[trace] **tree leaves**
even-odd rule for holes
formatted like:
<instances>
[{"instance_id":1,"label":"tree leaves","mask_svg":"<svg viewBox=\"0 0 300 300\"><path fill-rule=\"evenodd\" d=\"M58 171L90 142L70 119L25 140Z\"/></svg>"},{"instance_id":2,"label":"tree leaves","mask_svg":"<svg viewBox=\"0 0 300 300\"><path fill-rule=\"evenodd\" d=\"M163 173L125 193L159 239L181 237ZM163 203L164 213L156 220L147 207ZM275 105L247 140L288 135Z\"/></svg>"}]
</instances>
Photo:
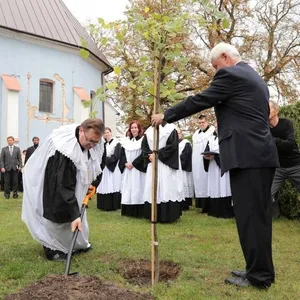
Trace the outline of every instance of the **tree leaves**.
<instances>
[{"instance_id":1,"label":"tree leaves","mask_svg":"<svg viewBox=\"0 0 300 300\"><path fill-rule=\"evenodd\" d=\"M114 72L116 75L120 75L121 73L121 68L118 66L114 66Z\"/></svg>"},{"instance_id":2,"label":"tree leaves","mask_svg":"<svg viewBox=\"0 0 300 300\"><path fill-rule=\"evenodd\" d=\"M87 59L89 56L89 51L88 51L84 49L80 49L79 53L80 55L83 59Z\"/></svg>"},{"instance_id":3,"label":"tree leaves","mask_svg":"<svg viewBox=\"0 0 300 300\"><path fill-rule=\"evenodd\" d=\"M103 19L99 19L99 24L91 27L93 38L97 41L106 57L115 65L113 73L106 77L107 85L106 91L98 95L103 99L105 94L108 98L118 102L122 107L129 103L134 107L139 107L144 114L144 118L150 119L150 114L152 110L154 90L153 84L154 74L154 52L157 48L161 54L161 72L159 77L160 93L164 107L170 106L184 98L190 93L199 91L199 87L203 88L207 87L214 73L210 68L207 59L210 49L220 41L231 42L237 46L243 56L255 60L258 69L262 69L266 62L268 35L262 30L267 23L260 23L251 10L247 1L218 1L212 2L208 0L173 0L163 1L161 6L160 1L137 0L131 1L126 13L127 19L106 24ZM271 59L264 70L270 72L276 67L277 59L273 59L275 53L279 59L286 51L285 44L289 45L288 41L279 41ZM277 88L291 96L291 90L281 81L281 77L286 75L280 72L281 76L277 76ZM256 15L265 10L266 15L271 12L263 9L267 2L262 1L257 4L260 8L256 8ZM285 30L293 30L300 27L298 23L295 22ZM287 73L291 83L296 76L288 75L295 71L290 68ZM136 116L133 110L128 109L128 115ZM287 65L292 66L297 60L291 60ZM260 18L267 20L267 16L261 14ZM254 28L259 28L259 33L254 32ZM285 65L280 60L278 65ZM290 50L295 52L295 47ZM289 22L285 21L287 27Z\"/></svg>"}]
</instances>

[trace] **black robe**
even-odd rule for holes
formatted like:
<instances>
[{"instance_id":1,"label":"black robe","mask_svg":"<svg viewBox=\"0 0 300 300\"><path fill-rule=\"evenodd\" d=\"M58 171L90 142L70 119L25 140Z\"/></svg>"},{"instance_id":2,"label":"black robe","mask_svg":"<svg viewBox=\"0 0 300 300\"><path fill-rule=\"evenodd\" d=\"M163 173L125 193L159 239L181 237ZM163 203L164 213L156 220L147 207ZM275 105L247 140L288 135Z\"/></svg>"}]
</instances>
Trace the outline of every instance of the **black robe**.
<instances>
[{"instance_id":1,"label":"black robe","mask_svg":"<svg viewBox=\"0 0 300 300\"><path fill-rule=\"evenodd\" d=\"M192 172L192 146L190 143L186 143L184 148L181 153L180 156L181 167L183 171L188 172ZM190 205L191 207L192 205L192 198L185 198L185 199L181 204L181 209L184 210L188 210ZM179 142L180 143L182 140L179 141Z\"/></svg>"},{"instance_id":2,"label":"black robe","mask_svg":"<svg viewBox=\"0 0 300 300\"><path fill-rule=\"evenodd\" d=\"M166 144L166 146L158 150L158 158L161 162L165 164L171 168L177 170L179 169L179 162L178 135L176 130L174 129L168 138ZM181 214L181 199L177 199L180 201L169 201L165 203L161 203L157 205L157 222L164 223L170 223L174 222L180 218ZM150 154L153 152L150 148L148 143L147 136L145 136L142 142L142 151L145 163L147 164L150 162L148 156ZM145 211L144 209L145 218L151 220L151 203L146 201L145 204Z\"/></svg>"},{"instance_id":3,"label":"black robe","mask_svg":"<svg viewBox=\"0 0 300 300\"><path fill-rule=\"evenodd\" d=\"M65 223L74 221L76 218L80 217L80 210L75 193L77 169L73 162L67 157L58 151L56 151L54 155L49 158L45 171L43 195L43 217L55 223ZM99 174L95 180L90 184L97 188L101 180L102 174ZM77 127L75 134L78 141L78 135L79 127ZM103 160L105 160L105 152L102 158L102 162L101 166L103 166ZM85 149L81 147L83 152ZM89 159L90 157L89 153L88 151Z\"/></svg>"},{"instance_id":4,"label":"black robe","mask_svg":"<svg viewBox=\"0 0 300 300\"><path fill-rule=\"evenodd\" d=\"M112 172L114 172L120 158L121 152L121 144L119 143L117 143L115 147L114 152L110 157L106 156L105 162L105 166ZM105 150L106 148L106 144L112 144L110 143L114 140L112 138L110 141L105 143Z\"/></svg>"},{"instance_id":5,"label":"black robe","mask_svg":"<svg viewBox=\"0 0 300 300\"><path fill-rule=\"evenodd\" d=\"M30 157L34 152L38 146L39 145L34 145L32 146L28 148L27 148L25 157L24 166Z\"/></svg>"},{"instance_id":6,"label":"black robe","mask_svg":"<svg viewBox=\"0 0 300 300\"><path fill-rule=\"evenodd\" d=\"M181 154L180 153L180 158L182 170L188 172L192 172L192 147L190 143L186 143L186 144Z\"/></svg>"},{"instance_id":7,"label":"black robe","mask_svg":"<svg viewBox=\"0 0 300 300\"><path fill-rule=\"evenodd\" d=\"M158 150L158 158L161 162L165 164L171 168L177 170L179 169L179 162L178 157L179 153L178 146L178 135L176 130L174 130L167 139L166 146ZM150 149L148 142L146 134L142 142L142 147L141 145L143 155L146 165L150 162L148 156L154 152Z\"/></svg>"},{"instance_id":8,"label":"black robe","mask_svg":"<svg viewBox=\"0 0 300 300\"><path fill-rule=\"evenodd\" d=\"M101 193L97 193L97 208L106 211L110 211L119 209L121 204L121 196L120 191L112 193L104 193L104 194L100 192ZM119 159L120 161L121 149L121 144L119 143L116 144L113 154L107 157L107 153L106 148L107 144L111 144L113 142L113 138L109 142L105 142L104 148L105 148L106 153L104 163L104 164L105 165L101 166L103 170L105 166L106 168L113 173L118 165Z\"/></svg>"},{"instance_id":9,"label":"black robe","mask_svg":"<svg viewBox=\"0 0 300 300\"><path fill-rule=\"evenodd\" d=\"M143 153L141 153L137 158L136 157L132 163L132 164L134 167L135 168L141 172L146 173L147 167L147 163L145 163ZM122 174L123 173L125 169L125 165L127 162L126 153L125 155L125 150L122 146L121 151L119 163L119 167ZM138 136L134 139L138 140L144 136Z\"/></svg>"}]
</instances>

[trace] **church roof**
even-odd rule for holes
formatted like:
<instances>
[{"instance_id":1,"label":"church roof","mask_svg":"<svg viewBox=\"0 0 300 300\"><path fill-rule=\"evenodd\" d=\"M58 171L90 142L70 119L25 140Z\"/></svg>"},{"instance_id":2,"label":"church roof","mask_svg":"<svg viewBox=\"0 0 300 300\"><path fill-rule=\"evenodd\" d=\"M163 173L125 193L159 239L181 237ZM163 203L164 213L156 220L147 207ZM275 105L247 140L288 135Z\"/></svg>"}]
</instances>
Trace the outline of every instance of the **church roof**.
<instances>
[{"instance_id":1,"label":"church roof","mask_svg":"<svg viewBox=\"0 0 300 300\"><path fill-rule=\"evenodd\" d=\"M71 13L62 0L0 0L0 27L42 38L81 48L83 48L81 41L82 37L87 43L87 50L94 55L108 67L108 73L113 69L110 64L103 54L98 48L96 44L89 35L85 29Z\"/></svg>"}]
</instances>

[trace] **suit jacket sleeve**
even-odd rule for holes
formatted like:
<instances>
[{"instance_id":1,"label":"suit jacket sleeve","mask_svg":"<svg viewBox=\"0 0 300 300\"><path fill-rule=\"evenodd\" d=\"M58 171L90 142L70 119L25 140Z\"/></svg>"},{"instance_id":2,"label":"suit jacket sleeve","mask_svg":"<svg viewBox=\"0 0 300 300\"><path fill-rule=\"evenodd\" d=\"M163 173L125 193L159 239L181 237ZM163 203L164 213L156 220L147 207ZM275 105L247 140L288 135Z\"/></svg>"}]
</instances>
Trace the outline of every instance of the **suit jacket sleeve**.
<instances>
[{"instance_id":1,"label":"suit jacket sleeve","mask_svg":"<svg viewBox=\"0 0 300 300\"><path fill-rule=\"evenodd\" d=\"M22 163L21 152L20 148L17 148L18 151L17 152L18 165L20 169L22 167Z\"/></svg>"},{"instance_id":2,"label":"suit jacket sleeve","mask_svg":"<svg viewBox=\"0 0 300 300\"><path fill-rule=\"evenodd\" d=\"M0 159L0 168L4 168L4 159L5 153L4 152L4 148L2 148Z\"/></svg>"},{"instance_id":3,"label":"suit jacket sleeve","mask_svg":"<svg viewBox=\"0 0 300 300\"><path fill-rule=\"evenodd\" d=\"M29 152L28 154L29 149L28 151L29 148L28 148L25 155L24 166L25 166L29 158Z\"/></svg>"},{"instance_id":4,"label":"suit jacket sleeve","mask_svg":"<svg viewBox=\"0 0 300 300\"><path fill-rule=\"evenodd\" d=\"M189 96L187 99L182 101L178 104L166 110L164 114L164 120L169 123L171 123L192 115L201 111L208 108L212 107L216 105L220 102L226 101L231 96L233 83L230 75L227 69L226 68L218 70L210 86L204 91L193 96Z\"/></svg>"},{"instance_id":5,"label":"suit jacket sleeve","mask_svg":"<svg viewBox=\"0 0 300 300\"><path fill-rule=\"evenodd\" d=\"M26 152L24 164L25 166L27 162L31 155L32 155L33 151L32 147L29 147Z\"/></svg>"}]
</instances>

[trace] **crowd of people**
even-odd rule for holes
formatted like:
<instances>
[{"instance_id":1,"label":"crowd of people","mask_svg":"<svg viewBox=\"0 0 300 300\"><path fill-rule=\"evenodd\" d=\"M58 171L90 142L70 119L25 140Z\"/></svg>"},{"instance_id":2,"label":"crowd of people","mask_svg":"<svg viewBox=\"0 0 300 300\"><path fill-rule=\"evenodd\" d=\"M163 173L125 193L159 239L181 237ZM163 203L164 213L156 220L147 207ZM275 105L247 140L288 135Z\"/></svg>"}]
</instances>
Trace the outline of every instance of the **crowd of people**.
<instances>
[{"instance_id":1,"label":"crowd of people","mask_svg":"<svg viewBox=\"0 0 300 300\"><path fill-rule=\"evenodd\" d=\"M159 128L158 173L157 210L157 221L163 223L170 223L179 219L183 210L188 210L192 204L192 200L196 194L196 206L202 208L201 212L217 217L226 218L233 218L233 211L231 197L229 174L221 174L217 132L215 126L210 126L205 115L201 114L199 118L200 129L195 132L192 143L187 139L183 138L182 131L171 124L162 124ZM125 138L117 139L112 137L110 128L106 128L104 133L106 154L105 165L101 182L97 190L97 208L106 211L121 209L121 215L133 217L151 219L152 185L153 137L153 126L144 131L139 121L135 120L129 123Z\"/></svg>"},{"instance_id":2,"label":"crowd of people","mask_svg":"<svg viewBox=\"0 0 300 300\"><path fill-rule=\"evenodd\" d=\"M23 197L22 218L34 238L42 244L47 258L51 260L65 260L74 230L78 228L80 232L74 250L78 252L90 250L89 231L86 216L80 216L81 201L89 190L97 190L97 209L108 211L120 209L123 216L150 219L152 187L152 165L154 158L153 140L155 127L159 128L157 200L157 221L161 223L172 223L180 218L183 210L187 210L195 197L195 205L203 213L220 218L235 218L242 251L245 259L245 270L232 270L233 277L225 279L225 283L242 287L268 288L276 281L272 257L272 210L276 203L276 193L284 179L289 178L300 191L299 177L300 155L295 139L292 122L279 117L278 105L270 99L268 87L255 70L242 60L236 48L226 43L220 43L211 50L210 61L217 72L210 86L199 94L190 97L162 113L152 115L152 125L145 130L137 119L130 122L125 137L120 139L113 138L111 128L106 128L100 119L87 119L82 124L62 126L47 137L26 163L23 174L24 193ZM13 196L17 196L14 172L21 171L21 156L19 148L11 149L13 138L8 136L8 146L2 149L0 164L1 170L11 181ZM193 135L192 142L183 137L181 130L171 123L214 106L217 121L213 127L202 113L199 117L199 127ZM6 185L5 196L10 196Z\"/></svg>"}]
</instances>

